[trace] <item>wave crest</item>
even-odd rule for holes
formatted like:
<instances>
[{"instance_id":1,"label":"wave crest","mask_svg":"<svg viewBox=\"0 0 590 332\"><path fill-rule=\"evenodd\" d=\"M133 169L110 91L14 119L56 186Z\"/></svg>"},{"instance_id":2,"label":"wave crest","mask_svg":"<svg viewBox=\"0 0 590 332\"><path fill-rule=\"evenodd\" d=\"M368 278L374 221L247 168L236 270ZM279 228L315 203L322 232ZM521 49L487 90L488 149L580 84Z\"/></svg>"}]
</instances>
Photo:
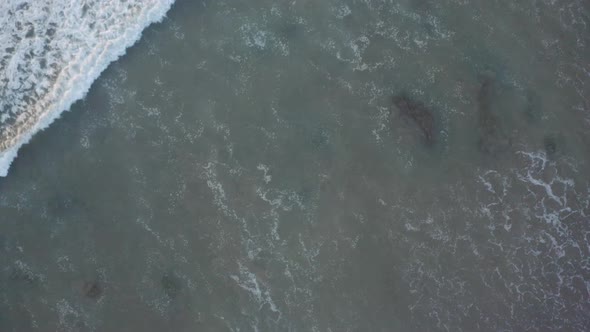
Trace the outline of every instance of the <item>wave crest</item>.
<instances>
[{"instance_id":1,"label":"wave crest","mask_svg":"<svg viewBox=\"0 0 590 332\"><path fill-rule=\"evenodd\" d=\"M6 176L10 165L22 145L28 142L35 133L45 128L77 100L83 98L93 82L108 65L124 54L126 49L139 39L144 28L152 23L162 19L175 0L88 0L84 1L74 0L5 0L0 3L0 107L0 176Z\"/></svg>"}]
</instances>

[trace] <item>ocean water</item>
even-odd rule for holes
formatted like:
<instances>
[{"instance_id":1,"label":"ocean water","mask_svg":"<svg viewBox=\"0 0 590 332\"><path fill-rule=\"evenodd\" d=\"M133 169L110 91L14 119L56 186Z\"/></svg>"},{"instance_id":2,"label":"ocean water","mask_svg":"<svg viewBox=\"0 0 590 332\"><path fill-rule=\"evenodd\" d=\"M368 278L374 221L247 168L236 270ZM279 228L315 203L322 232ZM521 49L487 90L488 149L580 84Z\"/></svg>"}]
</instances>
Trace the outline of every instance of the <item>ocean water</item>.
<instances>
[{"instance_id":1,"label":"ocean water","mask_svg":"<svg viewBox=\"0 0 590 332\"><path fill-rule=\"evenodd\" d=\"M590 327L590 7L586 0L377 0L271 1L145 0L125 1L6 0L0 3L0 158L3 176L0 180L0 331L584 331Z\"/></svg>"}]
</instances>

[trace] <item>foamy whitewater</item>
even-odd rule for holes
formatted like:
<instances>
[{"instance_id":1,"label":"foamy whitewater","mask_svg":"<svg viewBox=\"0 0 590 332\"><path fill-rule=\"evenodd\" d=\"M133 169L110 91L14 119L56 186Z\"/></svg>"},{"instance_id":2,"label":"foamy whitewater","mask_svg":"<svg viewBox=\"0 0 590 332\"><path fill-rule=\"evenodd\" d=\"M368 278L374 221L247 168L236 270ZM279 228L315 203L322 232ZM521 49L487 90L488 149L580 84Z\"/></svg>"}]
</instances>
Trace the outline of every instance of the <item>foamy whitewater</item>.
<instances>
[{"instance_id":1,"label":"foamy whitewater","mask_svg":"<svg viewBox=\"0 0 590 332\"><path fill-rule=\"evenodd\" d=\"M126 49L138 40L143 29L151 23L161 20L174 0L36 0L32 1L14 0L3 0L0 4L0 94L0 176L6 176L10 165L22 145L28 142L35 133L45 128L76 101L85 95L92 83L109 64L125 53Z\"/></svg>"}]
</instances>

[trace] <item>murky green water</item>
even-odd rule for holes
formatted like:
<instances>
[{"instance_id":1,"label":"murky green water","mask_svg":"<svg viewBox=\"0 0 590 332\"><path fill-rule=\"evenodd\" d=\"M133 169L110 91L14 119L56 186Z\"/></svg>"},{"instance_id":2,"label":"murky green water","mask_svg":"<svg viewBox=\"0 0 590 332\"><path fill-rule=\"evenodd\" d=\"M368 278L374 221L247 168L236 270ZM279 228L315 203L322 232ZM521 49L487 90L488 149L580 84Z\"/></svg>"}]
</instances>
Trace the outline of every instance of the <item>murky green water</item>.
<instances>
[{"instance_id":1,"label":"murky green water","mask_svg":"<svg viewBox=\"0 0 590 332\"><path fill-rule=\"evenodd\" d=\"M0 180L0 331L462 331L583 330L590 326L590 100L590 8L585 1L377 1L177 1L164 22L147 29L142 40L98 79L86 98L19 152L8 177ZM404 96L407 107L395 107L394 97Z\"/></svg>"}]
</instances>

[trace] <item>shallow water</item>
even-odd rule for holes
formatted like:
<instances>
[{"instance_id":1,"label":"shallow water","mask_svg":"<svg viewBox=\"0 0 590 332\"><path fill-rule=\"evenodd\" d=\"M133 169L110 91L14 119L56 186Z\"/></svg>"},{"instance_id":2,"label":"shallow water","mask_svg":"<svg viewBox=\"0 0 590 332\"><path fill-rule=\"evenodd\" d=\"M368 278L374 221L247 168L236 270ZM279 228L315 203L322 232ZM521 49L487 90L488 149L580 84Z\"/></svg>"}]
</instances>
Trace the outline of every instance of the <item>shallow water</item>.
<instances>
[{"instance_id":1,"label":"shallow water","mask_svg":"<svg viewBox=\"0 0 590 332\"><path fill-rule=\"evenodd\" d=\"M583 1L335 1L177 1L164 21L145 30L141 41L102 74L85 98L20 150L7 177L0 180L0 331L278 331L585 330L590 324L590 176L589 5Z\"/></svg>"}]
</instances>

